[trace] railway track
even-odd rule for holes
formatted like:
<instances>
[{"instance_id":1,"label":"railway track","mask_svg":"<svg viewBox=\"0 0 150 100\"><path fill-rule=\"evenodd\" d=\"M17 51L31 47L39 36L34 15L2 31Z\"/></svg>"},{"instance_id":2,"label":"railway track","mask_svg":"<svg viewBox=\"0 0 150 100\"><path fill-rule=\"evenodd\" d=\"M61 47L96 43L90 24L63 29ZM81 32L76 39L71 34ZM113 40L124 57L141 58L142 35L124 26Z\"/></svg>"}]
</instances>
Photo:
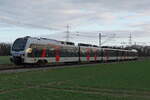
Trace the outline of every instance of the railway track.
<instances>
[{"instance_id":1,"label":"railway track","mask_svg":"<svg viewBox=\"0 0 150 100\"><path fill-rule=\"evenodd\" d=\"M55 69L59 68L63 68L76 67L83 67L89 65L105 64L109 64L122 63L126 63L129 61L121 61L119 62L106 62L108 63L104 62L97 62L83 63L71 63L59 64L55 64L54 66L54 64L42 66L32 65L27 65L25 66L21 65L23 66L9 65L0 65L0 73L8 73L23 72L29 71L40 70ZM137 61L144 61L142 60L136 60ZM133 63L135 60L132 61Z\"/></svg>"},{"instance_id":2,"label":"railway track","mask_svg":"<svg viewBox=\"0 0 150 100\"><path fill-rule=\"evenodd\" d=\"M8 67L4 68L5 66L2 68L0 68L0 73L8 73L23 72L37 70L41 70L54 69L61 68L78 67L89 65L100 64L98 63L85 63L83 64L67 64L53 65L38 66L17 66L13 65L13 67L11 66L12 67L6 66Z\"/></svg>"}]
</instances>

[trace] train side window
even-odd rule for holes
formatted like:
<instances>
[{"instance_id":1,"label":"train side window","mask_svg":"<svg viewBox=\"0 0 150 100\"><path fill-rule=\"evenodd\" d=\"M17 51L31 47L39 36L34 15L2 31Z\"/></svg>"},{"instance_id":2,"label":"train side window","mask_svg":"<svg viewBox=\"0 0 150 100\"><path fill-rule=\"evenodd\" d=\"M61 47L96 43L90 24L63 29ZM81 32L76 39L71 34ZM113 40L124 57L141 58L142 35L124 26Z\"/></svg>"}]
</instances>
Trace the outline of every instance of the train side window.
<instances>
[{"instance_id":1,"label":"train side window","mask_svg":"<svg viewBox=\"0 0 150 100\"><path fill-rule=\"evenodd\" d=\"M121 57L122 56L122 52L120 50L119 52L119 56Z\"/></svg>"},{"instance_id":2,"label":"train side window","mask_svg":"<svg viewBox=\"0 0 150 100\"><path fill-rule=\"evenodd\" d=\"M61 47L60 54L61 57L67 57L67 51L66 47Z\"/></svg>"},{"instance_id":3,"label":"train side window","mask_svg":"<svg viewBox=\"0 0 150 100\"><path fill-rule=\"evenodd\" d=\"M109 56L112 57L114 56L113 50L108 50Z\"/></svg>"},{"instance_id":4,"label":"train side window","mask_svg":"<svg viewBox=\"0 0 150 100\"><path fill-rule=\"evenodd\" d=\"M73 57L74 56L73 49L71 46L69 49L69 57Z\"/></svg>"},{"instance_id":5,"label":"train side window","mask_svg":"<svg viewBox=\"0 0 150 100\"><path fill-rule=\"evenodd\" d=\"M74 57L78 57L78 48L76 46L74 49Z\"/></svg>"},{"instance_id":6,"label":"train side window","mask_svg":"<svg viewBox=\"0 0 150 100\"><path fill-rule=\"evenodd\" d=\"M78 50L76 46L73 50L74 54L74 57L77 57L78 55Z\"/></svg>"},{"instance_id":7,"label":"train side window","mask_svg":"<svg viewBox=\"0 0 150 100\"><path fill-rule=\"evenodd\" d=\"M40 51L38 47L39 46L35 44L33 45L32 46L33 51L32 49L34 57L40 57L40 54L39 56Z\"/></svg>"},{"instance_id":8,"label":"train side window","mask_svg":"<svg viewBox=\"0 0 150 100\"><path fill-rule=\"evenodd\" d=\"M69 50L70 56L71 57L75 57L76 54L75 47L70 47L70 52Z\"/></svg>"},{"instance_id":9,"label":"train side window","mask_svg":"<svg viewBox=\"0 0 150 100\"><path fill-rule=\"evenodd\" d=\"M71 51L68 47L67 50L67 55L66 53L67 57L69 57L71 56Z\"/></svg>"},{"instance_id":10,"label":"train side window","mask_svg":"<svg viewBox=\"0 0 150 100\"><path fill-rule=\"evenodd\" d=\"M95 56L95 52L92 48L90 51L90 56L93 57Z\"/></svg>"},{"instance_id":11,"label":"train side window","mask_svg":"<svg viewBox=\"0 0 150 100\"><path fill-rule=\"evenodd\" d=\"M86 49L85 48L81 48L80 51L81 57L86 57Z\"/></svg>"},{"instance_id":12,"label":"train side window","mask_svg":"<svg viewBox=\"0 0 150 100\"><path fill-rule=\"evenodd\" d=\"M74 47L72 47L72 57L76 57L76 48Z\"/></svg>"},{"instance_id":13,"label":"train side window","mask_svg":"<svg viewBox=\"0 0 150 100\"><path fill-rule=\"evenodd\" d=\"M101 57L103 55L103 51L101 50L97 50L97 56Z\"/></svg>"},{"instance_id":14,"label":"train side window","mask_svg":"<svg viewBox=\"0 0 150 100\"><path fill-rule=\"evenodd\" d=\"M48 46L47 51L48 58L49 57L54 57L55 55L54 48L52 46Z\"/></svg>"}]
</instances>

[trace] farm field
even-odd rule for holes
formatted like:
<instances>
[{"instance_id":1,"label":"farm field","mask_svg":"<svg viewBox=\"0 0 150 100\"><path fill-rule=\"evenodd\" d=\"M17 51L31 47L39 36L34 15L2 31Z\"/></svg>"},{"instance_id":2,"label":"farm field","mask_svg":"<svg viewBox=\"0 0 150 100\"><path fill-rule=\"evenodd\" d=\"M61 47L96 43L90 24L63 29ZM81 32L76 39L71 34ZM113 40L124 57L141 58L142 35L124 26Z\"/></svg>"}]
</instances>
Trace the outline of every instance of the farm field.
<instances>
[{"instance_id":1,"label":"farm field","mask_svg":"<svg viewBox=\"0 0 150 100\"><path fill-rule=\"evenodd\" d=\"M9 57L10 56L0 56L0 64L11 64Z\"/></svg>"},{"instance_id":2,"label":"farm field","mask_svg":"<svg viewBox=\"0 0 150 100\"><path fill-rule=\"evenodd\" d=\"M150 100L150 60L146 60L144 61L139 61L125 62L109 64L100 64L87 66L87 65L80 67L67 68L57 69L53 69L41 71L34 71L15 73L0 74L0 100L55 100Z\"/></svg>"}]
</instances>

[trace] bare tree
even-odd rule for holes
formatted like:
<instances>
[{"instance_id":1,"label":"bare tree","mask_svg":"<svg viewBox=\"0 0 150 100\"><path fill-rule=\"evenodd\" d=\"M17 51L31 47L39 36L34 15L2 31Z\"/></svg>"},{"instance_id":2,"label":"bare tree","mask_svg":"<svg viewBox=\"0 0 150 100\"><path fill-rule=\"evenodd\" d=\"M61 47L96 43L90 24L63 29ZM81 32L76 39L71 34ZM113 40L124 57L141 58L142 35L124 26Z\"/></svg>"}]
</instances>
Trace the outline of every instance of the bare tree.
<instances>
[{"instance_id":1,"label":"bare tree","mask_svg":"<svg viewBox=\"0 0 150 100\"><path fill-rule=\"evenodd\" d=\"M6 43L0 43L0 56L6 56L10 55L10 51L11 45Z\"/></svg>"}]
</instances>

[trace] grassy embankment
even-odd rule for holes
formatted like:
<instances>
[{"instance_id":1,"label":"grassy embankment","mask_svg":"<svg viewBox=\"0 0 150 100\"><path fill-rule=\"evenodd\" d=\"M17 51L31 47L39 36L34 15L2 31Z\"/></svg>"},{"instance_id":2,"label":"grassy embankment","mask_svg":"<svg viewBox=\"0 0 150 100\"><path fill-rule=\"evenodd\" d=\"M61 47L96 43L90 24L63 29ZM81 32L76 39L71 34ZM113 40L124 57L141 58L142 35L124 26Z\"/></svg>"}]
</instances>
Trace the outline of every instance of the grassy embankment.
<instances>
[{"instance_id":1,"label":"grassy embankment","mask_svg":"<svg viewBox=\"0 0 150 100\"><path fill-rule=\"evenodd\" d=\"M9 57L10 56L0 56L0 64L11 64Z\"/></svg>"},{"instance_id":2,"label":"grassy embankment","mask_svg":"<svg viewBox=\"0 0 150 100\"><path fill-rule=\"evenodd\" d=\"M44 71L34 71L19 73L0 74L0 100L55 100L150 100L150 61L148 60L144 60L146 61L142 61L138 62L139 61L131 62L126 62L115 64L101 64L93 65L82 67L72 68L52 69Z\"/></svg>"}]
</instances>

